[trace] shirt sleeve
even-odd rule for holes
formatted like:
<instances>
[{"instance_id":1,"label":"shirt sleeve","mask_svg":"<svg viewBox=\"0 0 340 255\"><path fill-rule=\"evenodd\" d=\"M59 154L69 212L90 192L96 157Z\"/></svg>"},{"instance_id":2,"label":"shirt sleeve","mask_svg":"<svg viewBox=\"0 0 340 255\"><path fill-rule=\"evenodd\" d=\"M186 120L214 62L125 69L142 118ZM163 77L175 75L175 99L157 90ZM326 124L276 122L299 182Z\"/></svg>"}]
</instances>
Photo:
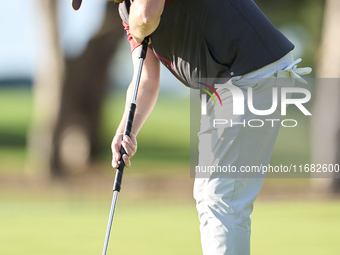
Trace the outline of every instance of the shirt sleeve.
<instances>
[{"instance_id":1,"label":"shirt sleeve","mask_svg":"<svg viewBox=\"0 0 340 255\"><path fill-rule=\"evenodd\" d=\"M140 44L137 43L133 38L130 33L129 29L129 25L125 22L123 20L123 25L128 37L128 41L130 42L131 52L133 52Z\"/></svg>"},{"instance_id":2,"label":"shirt sleeve","mask_svg":"<svg viewBox=\"0 0 340 255\"><path fill-rule=\"evenodd\" d=\"M133 50L135 49L139 46L141 45L136 42L135 41L131 35L129 30L129 26L125 21L121 22L123 23L123 25L128 37L128 41L130 42L131 52L135 51ZM165 2L171 1L169 0L165 0Z\"/></svg>"}]
</instances>

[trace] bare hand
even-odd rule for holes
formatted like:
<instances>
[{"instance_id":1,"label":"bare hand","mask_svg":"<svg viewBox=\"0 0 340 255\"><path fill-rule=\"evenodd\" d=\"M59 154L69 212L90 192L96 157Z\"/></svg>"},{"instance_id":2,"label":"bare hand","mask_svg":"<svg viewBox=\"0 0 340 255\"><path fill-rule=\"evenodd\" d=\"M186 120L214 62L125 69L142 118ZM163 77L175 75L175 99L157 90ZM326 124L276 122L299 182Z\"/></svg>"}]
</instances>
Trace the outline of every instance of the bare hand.
<instances>
[{"instance_id":1,"label":"bare hand","mask_svg":"<svg viewBox=\"0 0 340 255\"><path fill-rule=\"evenodd\" d=\"M129 136L125 136L123 134L117 134L113 139L111 146L113 156L112 159L112 167L114 168L118 168L118 162L121 156L120 153L120 149L122 145L126 152L127 153L123 155L123 160L125 164L126 168L131 166L130 158L136 153L137 149L137 142L136 138L132 133L129 138ZM123 135L124 139L123 141Z\"/></svg>"}]
</instances>

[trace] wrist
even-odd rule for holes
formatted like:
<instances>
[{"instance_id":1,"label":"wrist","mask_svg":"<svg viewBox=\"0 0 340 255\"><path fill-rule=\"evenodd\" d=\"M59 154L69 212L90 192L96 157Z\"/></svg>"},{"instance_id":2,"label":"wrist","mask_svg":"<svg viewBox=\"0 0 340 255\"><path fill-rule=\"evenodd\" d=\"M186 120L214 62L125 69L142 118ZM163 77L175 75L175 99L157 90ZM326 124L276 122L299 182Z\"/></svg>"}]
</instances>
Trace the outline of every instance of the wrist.
<instances>
[{"instance_id":1,"label":"wrist","mask_svg":"<svg viewBox=\"0 0 340 255\"><path fill-rule=\"evenodd\" d=\"M124 134L124 130L122 130L118 128L116 131L115 136L119 136Z\"/></svg>"}]
</instances>

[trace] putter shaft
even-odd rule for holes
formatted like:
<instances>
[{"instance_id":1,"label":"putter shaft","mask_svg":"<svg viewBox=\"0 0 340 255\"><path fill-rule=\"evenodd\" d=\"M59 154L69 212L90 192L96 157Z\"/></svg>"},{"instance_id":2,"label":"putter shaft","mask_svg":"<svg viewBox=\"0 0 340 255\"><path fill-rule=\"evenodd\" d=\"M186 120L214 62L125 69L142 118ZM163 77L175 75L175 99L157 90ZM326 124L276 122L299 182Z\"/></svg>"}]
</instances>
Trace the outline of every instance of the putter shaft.
<instances>
[{"instance_id":1,"label":"putter shaft","mask_svg":"<svg viewBox=\"0 0 340 255\"><path fill-rule=\"evenodd\" d=\"M118 196L118 191L114 191L113 193L113 197L111 206L109 218L108 223L106 234L104 246L102 255L106 255L111 230L111 228L113 220L115 208Z\"/></svg>"},{"instance_id":2,"label":"putter shaft","mask_svg":"<svg viewBox=\"0 0 340 255\"><path fill-rule=\"evenodd\" d=\"M102 255L106 255L110 236L111 228L113 220L118 194L120 192L122 179L123 174L125 165L122 156L127 153L121 145L120 154L120 160L119 160L114 183L113 188L113 196L108 223L106 234L103 251ZM146 37L143 41L139 58L139 65L136 80L134 91L126 124L124 134L130 136L135 111L136 107L136 101L138 89L141 76L143 63L146 56L147 49L149 38L150 37Z\"/></svg>"}]
</instances>

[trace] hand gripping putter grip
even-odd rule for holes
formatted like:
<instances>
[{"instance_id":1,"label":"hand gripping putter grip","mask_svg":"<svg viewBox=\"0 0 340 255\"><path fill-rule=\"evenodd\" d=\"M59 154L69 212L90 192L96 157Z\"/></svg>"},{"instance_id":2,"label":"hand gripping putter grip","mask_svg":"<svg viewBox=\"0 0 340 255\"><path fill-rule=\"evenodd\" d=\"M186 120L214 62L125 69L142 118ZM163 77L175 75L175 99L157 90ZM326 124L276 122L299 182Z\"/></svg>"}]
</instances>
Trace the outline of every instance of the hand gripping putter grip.
<instances>
[{"instance_id":1,"label":"hand gripping putter grip","mask_svg":"<svg viewBox=\"0 0 340 255\"><path fill-rule=\"evenodd\" d=\"M120 154L121 156L118 162L118 167L116 171L115 179L113 187L113 197L110 212L106 235L103 251L102 255L106 255L111 229L113 218L117 200L118 194L121 189L122 178L124 170L125 165L122 156L127 153L121 145ZM144 59L145 59L148 45L149 37L145 37L143 41L139 58L139 64L136 81L134 91L126 124L125 128L124 135L130 136L131 131L136 107L136 102L137 94L141 76Z\"/></svg>"}]
</instances>

